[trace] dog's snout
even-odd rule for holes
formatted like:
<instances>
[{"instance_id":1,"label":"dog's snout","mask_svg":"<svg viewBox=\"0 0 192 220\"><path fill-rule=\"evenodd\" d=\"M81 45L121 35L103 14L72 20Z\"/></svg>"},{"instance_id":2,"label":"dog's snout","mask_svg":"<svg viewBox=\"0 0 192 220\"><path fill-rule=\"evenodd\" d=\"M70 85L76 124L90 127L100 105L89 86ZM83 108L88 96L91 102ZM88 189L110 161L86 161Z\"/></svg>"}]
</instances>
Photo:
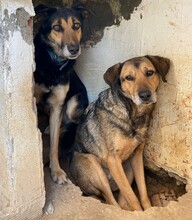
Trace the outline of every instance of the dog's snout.
<instances>
[{"instance_id":1,"label":"dog's snout","mask_svg":"<svg viewBox=\"0 0 192 220\"><path fill-rule=\"evenodd\" d=\"M142 101L149 101L151 97L151 91L149 90L141 90L141 92L140 90L138 94L140 98Z\"/></svg>"},{"instance_id":2,"label":"dog's snout","mask_svg":"<svg viewBox=\"0 0 192 220\"><path fill-rule=\"evenodd\" d=\"M73 55L77 54L79 51L79 45L70 45L67 47L69 52Z\"/></svg>"}]
</instances>

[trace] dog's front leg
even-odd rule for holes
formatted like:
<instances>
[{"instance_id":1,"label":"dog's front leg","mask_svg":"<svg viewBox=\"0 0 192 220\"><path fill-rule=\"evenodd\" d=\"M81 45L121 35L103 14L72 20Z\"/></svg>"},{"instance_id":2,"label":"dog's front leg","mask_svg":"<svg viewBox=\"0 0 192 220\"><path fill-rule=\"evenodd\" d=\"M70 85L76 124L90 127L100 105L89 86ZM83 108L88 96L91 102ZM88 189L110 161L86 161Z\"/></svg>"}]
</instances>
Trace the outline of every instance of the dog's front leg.
<instances>
[{"instance_id":1,"label":"dog's front leg","mask_svg":"<svg viewBox=\"0 0 192 220\"><path fill-rule=\"evenodd\" d=\"M51 109L50 116L50 163L51 175L54 181L58 183L58 184L62 184L65 182L67 182L67 178L65 173L61 168L59 164L58 152L59 150L59 140L60 130L63 113L62 109L65 98L68 90L68 86L57 86L53 89L52 90L52 94L48 101L49 101L50 107Z\"/></svg>"},{"instance_id":2,"label":"dog's front leg","mask_svg":"<svg viewBox=\"0 0 192 220\"><path fill-rule=\"evenodd\" d=\"M135 151L133 156L131 159L131 164L135 178L136 183L139 191L141 203L144 210L151 207L151 203L148 196L147 191L145 179L144 172L143 155L143 151L145 143L142 143Z\"/></svg>"},{"instance_id":3,"label":"dog's front leg","mask_svg":"<svg viewBox=\"0 0 192 220\"><path fill-rule=\"evenodd\" d=\"M56 181L58 184L62 184L67 181L66 175L64 171L60 168L58 156L58 152L59 140L60 129L62 117L62 113L60 109L62 107L56 106L58 107L53 107L55 108L51 111L50 118L50 163L51 175L55 183Z\"/></svg>"},{"instance_id":4,"label":"dog's front leg","mask_svg":"<svg viewBox=\"0 0 192 220\"><path fill-rule=\"evenodd\" d=\"M125 174L124 170L122 166L122 161L116 156L109 156L106 161L108 167L119 189L121 194L122 194L130 206L132 210L142 210L139 201L133 191Z\"/></svg>"},{"instance_id":5,"label":"dog's front leg","mask_svg":"<svg viewBox=\"0 0 192 220\"><path fill-rule=\"evenodd\" d=\"M131 186L134 179L134 174L129 160L125 161L123 164L123 168L126 176L129 182L130 186ZM123 195L120 192L118 198L118 203L121 208L126 210L130 210L130 207L127 202Z\"/></svg>"}]
</instances>

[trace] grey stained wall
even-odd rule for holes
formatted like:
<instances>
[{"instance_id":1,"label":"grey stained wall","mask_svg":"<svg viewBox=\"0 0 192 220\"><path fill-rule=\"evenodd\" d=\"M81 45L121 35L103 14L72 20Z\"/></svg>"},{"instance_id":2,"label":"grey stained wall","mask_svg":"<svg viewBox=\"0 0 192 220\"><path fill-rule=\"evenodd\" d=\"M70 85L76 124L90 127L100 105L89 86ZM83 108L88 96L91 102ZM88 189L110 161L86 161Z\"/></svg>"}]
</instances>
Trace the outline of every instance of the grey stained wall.
<instances>
[{"instance_id":1,"label":"grey stained wall","mask_svg":"<svg viewBox=\"0 0 192 220\"><path fill-rule=\"evenodd\" d=\"M145 158L148 166L157 169L161 167L184 182L191 184L192 176L192 139L191 132L192 104L191 100L192 96L191 60L192 54L192 17L191 13L192 7L192 2L185 0L162 0L122 1L97 0L93 1L82 1L95 12L96 16L87 21L88 30L85 30L85 40L88 39L77 62L76 69L87 88L90 101L96 100L98 92L108 87L103 80L103 74L107 68L115 63L123 61L134 56L149 54L159 55L167 57L172 61L167 84L161 84L158 93L158 100L151 124L148 143L145 152ZM0 191L0 219L36 219L41 216L45 197L43 175L41 136L37 128L36 110L33 95L33 85L32 76L34 68L33 57L32 30L28 24L31 24L30 17L34 15L32 0L20 0L14 1L0 0L0 125L0 174L1 178ZM74 1L58 1L34 0L33 4L46 3L52 6L56 3L63 5L71 5Z\"/></svg>"},{"instance_id":2,"label":"grey stained wall","mask_svg":"<svg viewBox=\"0 0 192 220\"><path fill-rule=\"evenodd\" d=\"M34 15L33 6L31 0L23 0L13 1L1 0L0 5L0 93L0 174L1 178L0 182L0 219L6 220L11 219L38 219L42 214L42 208L44 204L45 197L43 175L41 136L37 128L36 113L36 109L33 96L33 83L32 76L34 68L33 53L32 29L30 17Z\"/></svg>"},{"instance_id":3,"label":"grey stained wall","mask_svg":"<svg viewBox=\"0 0 192 220\"><path fill-rule=\"evenodd\" d=\"M110 26L115 25L119 26L122 19L124 19L129 20L133 12L141 2L141 0L60 0L56 1L50 0L33 0L33 3L35 7L39 4L44 4L50 7L61 7L68 6L68 7L77 5L81 4L82 5L90 11L89 15L84 24L84 28L83 32L84 32L82 41L87 44L85 45L87 46L92 46L99 42L102 39L104 32L105 27L109 27Z\"/></svg>"}]
</instances>

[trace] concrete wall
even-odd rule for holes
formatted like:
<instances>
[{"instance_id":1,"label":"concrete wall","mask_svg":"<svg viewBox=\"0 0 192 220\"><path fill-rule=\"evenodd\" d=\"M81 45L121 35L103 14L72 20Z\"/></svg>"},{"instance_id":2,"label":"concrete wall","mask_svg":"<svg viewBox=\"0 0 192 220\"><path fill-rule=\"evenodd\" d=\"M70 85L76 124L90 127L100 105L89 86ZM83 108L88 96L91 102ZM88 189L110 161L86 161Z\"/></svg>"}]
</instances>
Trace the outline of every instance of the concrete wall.
<instances>
[{"instance_id":1,"label":"concrete wall","mask_svg":"<svg viewBox=\"0 0 192 220\"><path fill-rule=\"evenodd\" d=\"M171 173L175 173L185 181L186 180L191 184L192 174L192 125L191 121L192 117L192 79L191 75L192 63L192 2L187 0L158 0L154 1L150 0L143 0L131 16L131 20L122 20L119 26L106 27L102 40L92 48L85 48L81 56L78 60L76 68L85 84L88 90L90 102L95 100L99 92L107 87L103 79L103 74L107 68L113 64L127 59L134 56L149 54L168 57L172 62L171 68L167 78L169 83L164 84L162 83L158 91L159 97L153 117L149 134L149 141L145 151L145 156L149 166L157 167L161 167Z\"/></svg>"},{"instance_id":2,"label":"concrete wall","mask_svg":"<svg viewBox=\"0 0 192 220\"><path fill-rule=\"evenodd\" d=\"M162 167L170 173L174 173L190 183L192 178L192 126L190 122L192 115L192 79L191 75L192 37L192 2L185 0L143 0L128 20L122 20L119 26L113 26L105 28L104 35L101 41L92 48L85 48L78 62L76 67L88 90L90 102L95 100L99 92L107 87L103 79L103 74L107 68L117 62L122 61L134 56L149 54L155 54L170 58L172 62L167 84L162 83L158 92L159 96L149 134L149 141L144 154L149 166ZM28 25L28 21L34 14L31 0L20 0L14 1L0 0L0 7L0 91L0 147L0 174L1 178L0 191L0 219L37 219L41 214L44 201L44 192L41 139L37 126L34 101L32 91L33 54L32 31Z\"/></svg>"},{"instance_id":3,"label":"concrete wall","mask_svg":"<svg viewBox=\"0 0 192 220\"><path fill-rule=\"evenodd\" d=\"M1 0L0 3L0 88L0 175L0 219L20 219L38 219L42 214L42 208L44 204L44 188L42 158L42 147L40 134L37 128L36 113L33 95L33 85L32 76L34 68L33 56L32 30L27 23L34 14L33 8L31 0L21 0L13 1Z\"/></svg>"}]
</instances>

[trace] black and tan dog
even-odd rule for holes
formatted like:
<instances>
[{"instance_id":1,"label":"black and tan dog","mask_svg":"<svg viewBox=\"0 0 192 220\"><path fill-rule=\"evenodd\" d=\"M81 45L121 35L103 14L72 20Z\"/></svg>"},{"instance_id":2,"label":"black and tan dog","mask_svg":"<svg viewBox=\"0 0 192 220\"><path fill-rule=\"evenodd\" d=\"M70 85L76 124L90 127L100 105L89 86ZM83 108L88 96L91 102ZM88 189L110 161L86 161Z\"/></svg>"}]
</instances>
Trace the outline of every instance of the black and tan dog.
<instances>
[{"instance_id":1,"label":"black and tan dog","mask_svg":"<svg viewBox=\"0 0 192 220\"><path fill-rule=\"evenodd\" d=\"M70 168L71 173L75 181L86 195L102 196L108 204L119 206L125 209L138 210L146 209L152 206L147 194L144 174L143 155L143 151L150 119L157 97L156 93L159 83L159 75L166 82L165 76L169 69L169 60L165 58L156 56L145 56L131 59L121 64L117 64L108 69L104 75L104 79L111 87L100 94L98 99L87 108L77 129L74 147L74 153L71 161ZM137 185L140 197L140 203L130 186L134 177ZM118 187L120 194L117 202L111 192Z\"/></svg>"},{"instance_id":2,"label":"black and tan dog","mask_svg":"<svg viewBox=\"0 0 192 220\"><path fill-rule=\"evenodd\" d=\"M87 16L83 7L66 8L51 8L41 5L36 8L36 15L43 15L43 22L37 35L34 40L35 46L35 54L36 70L34 74L35 82L35 95L38 105L49 108L50 114L49 120L50 128L50 162L51 174L54 181L60 184L64 183L67 179L64 171L60 167L58 159L58 150L60 129L62 120L64 119L64 125L65 129L68 129L77 123L80 116L88 104L88 100L86 90L83 84L77 75L73 68L75 60L81 53L81 49L80 45L82 34L82 28L84 16L85 14Z\"/></svg>"}]
</instances>

